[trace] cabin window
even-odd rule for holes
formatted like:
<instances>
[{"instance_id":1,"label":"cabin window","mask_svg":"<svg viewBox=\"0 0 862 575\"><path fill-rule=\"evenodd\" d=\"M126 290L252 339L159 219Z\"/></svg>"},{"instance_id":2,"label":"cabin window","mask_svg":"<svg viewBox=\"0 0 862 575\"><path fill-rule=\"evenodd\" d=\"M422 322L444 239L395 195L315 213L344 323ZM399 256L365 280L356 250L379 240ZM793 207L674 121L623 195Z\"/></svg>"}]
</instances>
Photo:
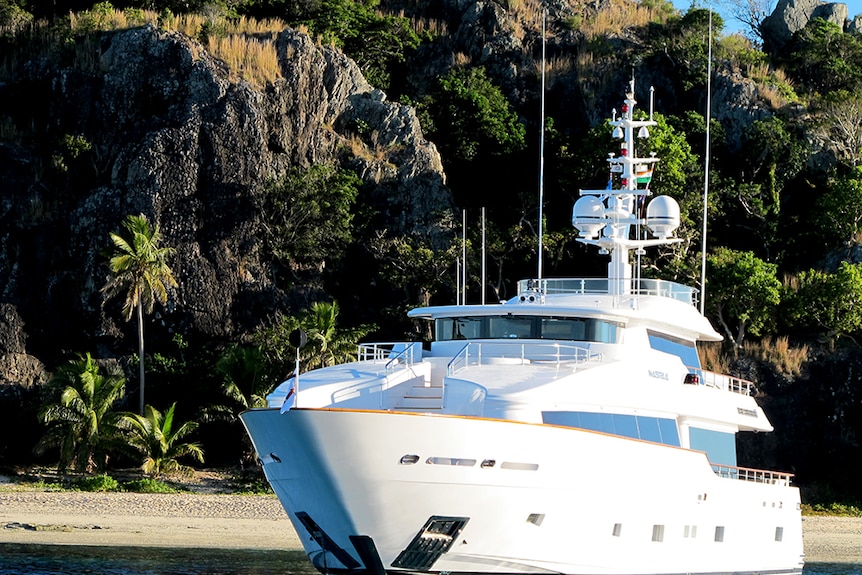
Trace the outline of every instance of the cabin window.
<instances>
[{"instance_id":1,"label":"cabin window","mask_svg":"<svg viewBox=\"0 0 862 575\"><path fill-rule=\"evenodd\" d=\"M696 347L694 342L685 340L650 330L647 331L651 348L660 351L674 355L680 358L685 366L695 368L700 368L701 366Z\"/></svg>"},{"instance_id":2,"label":"cabin window","mask_svg":"<svg viewBox=\"0 0 862 575\"><path fill-rule=\"evenodd\" d=\"M542 414L544 423L595 431L669 445L680 446L680 441L676 421L672 419L622 414L578 412L547 411Z\"/></svg>"},{"instance_id":3,"label":"cabin window","mask_svg":"<svg viewBox=\"0 0 862 575\"><path fill-rule=\"evenodd\" d=\"M582 341L586 339L586 321L582 320L554 318L541 318L541 336L545 339L552 339Z\"/></svg>"},{"instance_id":4,"label":"cabin window","mask_svg":"<svg viewBox=\"0 0 862 575\"><path fill-rule=\"evenodd\" d=\"M690 429L690 445L691 449L705 452L710 462L714 464L723 465L733 467L737 465L735 433L721 432L692 427Z\"/></svg>"},{"instance_id":5,"label":"cabin window","mask_svg":"<svg viewBox=\"0 0 862 575\"><path fill-rule=\"evenodd\" d=\"M484 318L478 317L461 317L457 318L446 318L436 321L437 338L440 340L452 340L479 339L483 337L482 331L484 322Z\"/></svg>"},{"instance_id":6,"label":"cabin window","mask_svg":"<svg viewBox=\"0 0 862 575\"><path fill-rule=\"evenodd\" d=\"M533 329L533 319L529 317L521 317L517 316L507 317L487 317L489 338L502 338L509 339L513 338L520 339L528 339L532 337Z\"/></svg>"},{"instance_id":7,"label":"cabin window","mask_svg":"<svg viewBox=\"0 0 862 575\"><path fill-rule=\"evenodd\" d=\"M469 316L442 318L436 320L436 337L437 341L488 339L542 339L568 341L582 341L608 343L617 343L620 325L616 323L598 319L582 318L528 316L508 315L496 316Z\"/></svg>"}]
</instances>

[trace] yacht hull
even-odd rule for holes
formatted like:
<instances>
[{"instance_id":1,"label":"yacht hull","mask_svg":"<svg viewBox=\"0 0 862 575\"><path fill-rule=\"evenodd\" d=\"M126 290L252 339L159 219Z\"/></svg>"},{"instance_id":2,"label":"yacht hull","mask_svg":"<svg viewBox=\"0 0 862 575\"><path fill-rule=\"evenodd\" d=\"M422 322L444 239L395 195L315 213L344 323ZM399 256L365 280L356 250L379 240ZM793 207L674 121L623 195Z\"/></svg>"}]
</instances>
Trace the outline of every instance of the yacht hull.
<instances>
[{"instance_id":1,"label":"yacht hull","mask_svg":"<svg viewBox=\"0 0 862 575\"><path fill-rule=\"evenodd\" d=\"M325 409L257 409L241 415L271 485L293 523L310 559L320 571L332 573L559 573L572 574L801 573L803 556L798 490L781 481L747 481L718 477L702 452L572 428L471 417L396 412Z\"/></svg>"}]
</instances>

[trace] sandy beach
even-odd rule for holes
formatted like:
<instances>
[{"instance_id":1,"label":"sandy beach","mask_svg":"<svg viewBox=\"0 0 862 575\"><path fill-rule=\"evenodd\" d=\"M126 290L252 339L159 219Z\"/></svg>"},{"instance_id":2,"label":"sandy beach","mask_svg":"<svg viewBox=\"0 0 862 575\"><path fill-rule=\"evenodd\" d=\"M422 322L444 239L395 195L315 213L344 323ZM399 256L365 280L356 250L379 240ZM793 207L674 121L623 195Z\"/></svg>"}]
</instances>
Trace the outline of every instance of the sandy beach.
<instances>
[{"instance_id":1,"label":"sandy beach","mask_svg":"<svg viewBox=\"0 0 862 575\"><path fill-rule=\"evenodd\" d=\"M0 543L25 543L63 545L91 545L291 550L302 548L298 538L279 502L274 496L212 494L163 494L0 491Z\"/></svg>"},{"instance_id":2,"label":"sandy beach","mask_svg":"<svg viewBox=\"0 0 862 575\"><path fill-rule=\"evenodd\" d=\"M24 543L58 545L89 545L292 550L301 549L301 543L275 496L188 493L174 494L101 493L32 491L5 491L0 488L0 543ZM851 563L862 564L862 518L807 516L803 522L803 536L807 562Z\"/></svg>"}]
</instances>

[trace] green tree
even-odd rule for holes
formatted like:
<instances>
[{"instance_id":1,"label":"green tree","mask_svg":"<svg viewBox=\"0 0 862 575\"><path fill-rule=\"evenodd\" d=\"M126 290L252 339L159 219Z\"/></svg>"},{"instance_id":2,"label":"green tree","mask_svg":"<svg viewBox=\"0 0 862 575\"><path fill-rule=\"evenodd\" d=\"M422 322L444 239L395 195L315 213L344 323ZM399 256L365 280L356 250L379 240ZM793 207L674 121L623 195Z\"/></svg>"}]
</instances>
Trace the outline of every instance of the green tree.
<instances>
[{"instance_id":1,"label":"green tree","mask_svg":"<svg viewBox=\"0 0 862 575\"><path fill-rule=\"evenodd\" d=\"M0 0L0 37L7 36L12 36L27 25L33 21L33 15L26 10L26 3L21 1L9 0Z\"/></svg>"},{"instance_id":2,"label":"green tree","mask_svg":"<svg viewBox=\"0 0 862 575\"><path fill-rule=\"evenodd\" d=\"M390 88L392 72L404 62L406 52L419 46L419 39L406 17L385 14L378 9L381 0L321 0L317 2L295 3L293 18L308 26L310 33L318 37L321 43L337 45L358 64L371 84L385 90Z\"/></svg>"},{"instance_id":3,"label":"green tree","mask_svg":"<svg viewBox=\"0 0 862 575\"><path fill-rule=\"evenodd\" d=\"M856 166L850 174L830 178L828 185L821 195L815 201L812 212L814 220L819 231L817 236L828 243L822 247L827 248L833 247L837 243L848 246L854 244L862 226L862 166Z\"/></svg>"},{"instance_id":4,"label":"green tree","mask_svg":"<svg viewBox=\"0 0 862 575\"><path fill-rule=\"evenodd\" d=\"M836 24L816 17L792 37L791 41L779 57L786 70L794 81L794 85L810 93L824 94L837 90L856 91L862 81L862 39L858 35L846 33Z\"/></svg>"},{"instance_id":5,"label":"green tree","mask_svg":"<svg viewBox=\"0 0 862 575\"><path fill-rule=\"evenodd\" d=\"M778 241L779 227L781 220L781 203L786 187L806 165L807 153L803 138L793 132L784 120L774 116L768 119L754 122L745 133L739 161L727 180L723 181L724 189L720 192L724 203L725 217L733 222L734 229L731 233L738 236L738 228L750 230L750 242L760 242L766 254L772 254L775 245Z\"/></svg>"},{"instance_id":6,"label":"green tree","mask_svg":"<svg viewBox=\"0 0 862 575\"><path fill-rule=\"evenodd\" d=\"M424 239L404 236L391 236L385 233L380 233L369 242L369 248L381 265L382 275L403 291L403 301L422 306L430 305L432 296L451 280L448 273L452 268L460 248L460 241L446 250L436 250Z\"/></svg>"},{"instance_id":7,"label":"green tree","mask_svg":"<svg viewBox=\"0 0 862 575\"><path fill-rule=\"evenodd\" d=\"M301 328L307 333L308 343L300 350L300 360L303 370L326 366L355 359L359 340L373 330L374 326L365 325L351 328L345 328L338 325L339 308L337 302L317 302L297 316L277 315L269 325L256 333L254 339L260 347L266 374L273 374L273 381L281 381L295 370L296 351L290 342L290 334L295 330Z\"/></svg>"},{"instance_id":8,"label":"green tree","mask_svg":"<svg viewBox=\"0 0 862 575\"><path fill-rule=\"evenodd\" d=\"M144 415L129 413L123 414L123 425L128 431L130 444L145 458L141 467L145 473L155 478L165 475L190 472L191 468L182 464L178 460L183 457L190 457L201 463L205 460L203 451L198 443L181 442L198 428L198 422L189 421L177 426L174 423L175 403L163 414L151 405L146 406Z\"/></svg>"},{"instance_id":9,"label":"green tree","mask_svg":"<svg viewBox=\"0 0 862 575\"><path fill-rule=\"evenodd\" d=\"M452 69L438 80L433 98L424 104L429 107L429 117L434 125L425 127L430 138L439 142L441 154L444 158L468 162L480 155L491 156L500 156L521 150L525 147L526 130L501 90L491 81L483 67L464 68L458 67Z\"/></svg>"},{"instance_id":10,"label":"green tree","mask_svg":"<svg viewBox=\"0 0 862 575\"><path fill-rule=\"evenodd\" d=\"M345 248L352 240L353 209L361 182L355 174L329 165L315 165L305 171L295 170L282 180L272 183L262 199L261 210L267 224L265 238L267 249L277 261L294 275L306 270L318 271L326 267L327 261L339 261Z\"/></svg>"},{"instance_id":11,"label":"green tree","mask_svg":"<svg viewBox=\"0 0 862 575\"><path fill-rule=\"evenodd\" d=\"M351 328L343 328L338 326L339 307L337 302L316 302L300 316L300 325L306 331L308 338L308 344L301 352L305 360L305 368L309 369L337 364L356 359L357 348L359 340L372 330L372 326L363 326Z\"/></svg>"},{"instance_id":12,"label":"green tree","mask_svg":"<svg viewBox=\"0 0 862 575\"><path fill-rule=\"evenodd\" d=\"M136 311L137 318L138 334L139 377L140 381L139 412L143 415L145 390L144 371L144 339L143 314L152 312L155 302L167 303L167 287L176 287L177 283L166 260L175 252L173 248L161 246L162 238L158 225L151 227L145 216L142 214L137 216L129 215L123 223L124 233L110 233L113 247L109 262L111 274L102 291L108 299L120 294L124 295L123 315L128 322Z\"/></svg>"},{"instance_id":13,"label":"green tree","mask_svg":"<svg viewBox=\"0 0 862 575\"><path fill-rule=\"evenodd\" d=\"M223 378L222 390L226 396L237 405L238 409L231 410L233 415L238 415L240 411L255 408L266 407L266 395L273 389L273 381L266 372L263 352L259 346L246 346L234 345L229 347L216 363L216 370Z\"/></svg>"},{"instance_id":14,"label":"green tree","mask_svg":"<svg viewBox=\"0 0 862 575\"><path fill-rule=\"evenodd\" d=\"M719 247L708 258L708 290L707 309L716 317L726 336L739 349L747 332L759 336L765 327L772 324L776 310L781 298L781 282L776 278L777 265L762 261L751 252L741 252Z\"/></svg>"},{"instance_id":15,"label":"green tree","mask_svg":"<svg viewBox=\"0 0 862 575\"><path fill-rule=\"evenodd\" d=\"M225 402L206 406L203 411L203 421L224 421L235 425L239 424L239 414L247 409L267 407L266 397L282 379L278 379L278 374L272 374L268 368L268 362L261 346L241 345L230 345L216 361L216 371L221 377L221 389ZM247 434L238 427L237 431L242 439L243 446L242 463L254 463L254 449Z\"/></svg>"},{"instance_id":16,"label":"green tree","mask_svg":"<svg viewBox=\"0 0 862 575\"><path fill-rule=\"evenodd\" d=\"M114 405L124 397L124 378L116 373L103 375L89 353L59 368L48 385L56 398L45 404L39 412L39 420L49 428L36 447L36 452L40 454L53 447L59 447L58 471L63 472L69 467L82 472L102 471L107 464L110 452L122 445L120 425L121 415L114 410Z\"/></svg>"},{"instance_id":17,"label":"green tree","mask_svg":"<svg viewBox=\"0 0 862 575\"><path fill-rule=\"evenodd\" d=\"M834 274L811 269L802 273L790 286L788 317L792 324L805 329L822 330L832 343L838 336L851 334L862 328L862 264L853 264L843 261Z\"/></svg>"},{"instance_id":18,"label":"green tree","mask_svg":"<svg viewBox=\"0 0 862 575\"><path fill-rule=\"evenodd\" d=\"M708 53L710 37L710 19L712 23L712 34L717 37L724 26L723 19L716 13L704 8L691 7L681 18L670 18L659 33L654 34L649 37L649 51L666 62L670 60L671 68L678 76L684 90L688 90L705 87L707 75Z\"/></svg>"}]
</instances>

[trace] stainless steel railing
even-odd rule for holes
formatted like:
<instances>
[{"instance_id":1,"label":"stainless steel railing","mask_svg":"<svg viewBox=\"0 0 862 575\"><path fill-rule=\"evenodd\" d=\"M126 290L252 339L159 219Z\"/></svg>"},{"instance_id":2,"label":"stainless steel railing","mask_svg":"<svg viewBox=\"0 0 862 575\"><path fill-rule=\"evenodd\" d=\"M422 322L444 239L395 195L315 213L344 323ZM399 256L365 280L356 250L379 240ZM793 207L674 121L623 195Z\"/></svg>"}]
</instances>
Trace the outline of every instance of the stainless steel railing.
<instances>
[{"instance_id":1,"label":"stainless steel railing","mask_svg":"<svg viewBox=\"0 0 862 575\"><path fill-rule=\"evenodd\" d=\"M713 470L719 477L760 483L786 486L790 486L793 475L788 473L759 470L741 467L712 464Z\"/></svg>"},{"instance_id":2,"label":"stainless steel railing","mask_svg":"<svg viewBox=\"0 0 862 575\"><path fill-rule=\"evenodd\" d=\"M510 359L521 364L538 363L559 366L563 364L578 364L593 361L599 361L603 355L599 353L593 353L587 348L568 344L552 343L503 342L505 341L478 342L467 342L450 361L447 366L447 375L451 376L461 370L471 366L478 366L489 363L494 359Z\"/></svg>"}]
</instances>

